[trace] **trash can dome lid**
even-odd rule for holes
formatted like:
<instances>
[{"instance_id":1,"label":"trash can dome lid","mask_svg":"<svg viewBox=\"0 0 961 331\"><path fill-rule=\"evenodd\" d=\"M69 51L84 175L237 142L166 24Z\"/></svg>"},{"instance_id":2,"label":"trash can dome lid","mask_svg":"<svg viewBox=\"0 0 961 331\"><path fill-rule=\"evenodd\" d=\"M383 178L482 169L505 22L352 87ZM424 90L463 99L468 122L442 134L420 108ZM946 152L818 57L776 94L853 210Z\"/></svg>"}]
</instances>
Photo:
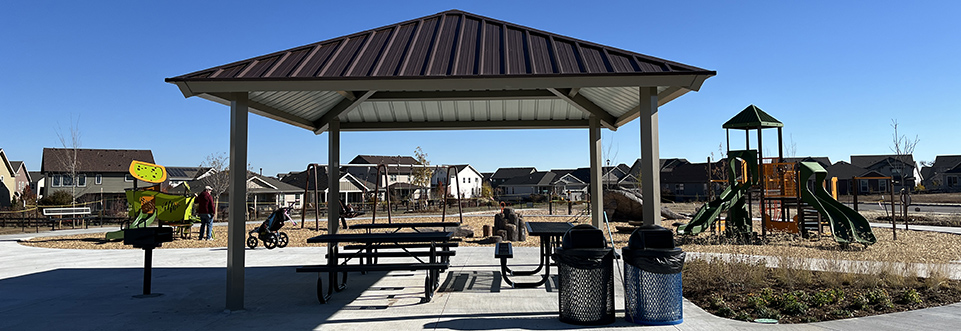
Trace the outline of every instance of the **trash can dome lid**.
<instances>
[{"instance_id":1,"label":"trash can dome lid","mask_svg":"<svg viewBox=\"0 0 961 331\"><path fill-rule=\"evenodd\" d=\"M568 230L562 237L562 247L565 249L588 248L606 248L606 240L604 236L603 231L589 224L579 224Z\"/></svg>"},{"instance_id":2,"label":"trash can dome lid","mask_svg":"<svg viewBox=\"0 0 961 331\"><path fill-rule=\"evenodd\" d=\"M675 247L673 233L671 230L657 225L644 225L636 229L629 238L628 247L632 249L674 249Z\"/></svg>"}]
</instances>

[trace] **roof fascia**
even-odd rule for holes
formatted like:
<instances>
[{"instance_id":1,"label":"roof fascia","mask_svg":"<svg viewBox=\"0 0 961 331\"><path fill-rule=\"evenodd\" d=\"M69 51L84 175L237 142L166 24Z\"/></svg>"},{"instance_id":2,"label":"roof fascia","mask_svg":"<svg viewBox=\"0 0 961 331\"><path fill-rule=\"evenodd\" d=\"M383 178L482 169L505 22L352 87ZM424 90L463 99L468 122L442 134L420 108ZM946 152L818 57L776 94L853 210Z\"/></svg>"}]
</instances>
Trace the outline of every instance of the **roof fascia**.
<instances>
[{"instance_id":1,"label":"roof fascia","mask_svg":"<svg viewBox=\"0 0 961 331\"><path fill-rule=\"evenodd\" d=\"M558 129L581 128L589 128L589 120L562 120L552 121L522 120L520 121L488 121L484 122L470 121L440 122L368 122L360 123L344 122L340 124L341 131L395 131L418 130L484 130L507 129Z\"/></svg>"},{"instance_id":2,"label":"roof fascia","mask_svg":"<svg viewBox=\"0 0 961 331\"><path fill-rule=\"evenodd\" d=\"M172 79L167 81L182 86L181 91L187 91L183 96L188 97L203 93L215 93L253 91L276 91L280 90L299 91L368 91L372 90L389 91L428 90L446 91L455 90L489 90L516 89L571 88L641 86L678 86L697 91L704 80L717 74L711 70L697 73L666 73L610 74L587 75L583 74L563 75L487 76L453 77L448 76L434 77L397 78L393 77L355 78L267 79L218 79L214 78Z\"/></svg>"}]
</instances>

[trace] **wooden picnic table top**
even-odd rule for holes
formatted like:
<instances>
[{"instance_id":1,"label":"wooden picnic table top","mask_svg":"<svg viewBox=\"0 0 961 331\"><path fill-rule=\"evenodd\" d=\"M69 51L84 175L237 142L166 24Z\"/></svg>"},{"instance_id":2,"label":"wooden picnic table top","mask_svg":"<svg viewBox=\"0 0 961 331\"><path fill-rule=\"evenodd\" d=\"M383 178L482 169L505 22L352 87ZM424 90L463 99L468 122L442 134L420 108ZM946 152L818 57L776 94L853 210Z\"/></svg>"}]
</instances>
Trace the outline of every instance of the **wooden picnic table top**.
<instances>
[{"instance_id":1,"label":"wooden picnic table top","mask_svg":"<svg viewBox=\"0 0 961 331\"><path fill-rule=\"evenodd\" d=\"M313 237L307 239L307 243L355 242L356 243L379 243L412 242L426 242L449 241L454 233L450 232L424 232L422 233L390 233L330 234L321 235Z\"/></svg>"}]
</instances>

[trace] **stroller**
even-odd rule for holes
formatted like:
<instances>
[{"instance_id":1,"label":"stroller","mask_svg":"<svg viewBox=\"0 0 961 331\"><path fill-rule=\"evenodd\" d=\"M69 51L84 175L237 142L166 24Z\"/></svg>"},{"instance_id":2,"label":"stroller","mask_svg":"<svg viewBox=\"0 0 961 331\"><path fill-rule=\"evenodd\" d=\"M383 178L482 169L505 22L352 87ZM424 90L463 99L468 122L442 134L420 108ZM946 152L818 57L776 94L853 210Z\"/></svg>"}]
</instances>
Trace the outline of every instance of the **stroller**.
<instances>
[{"instance_id":1,"label":"stroller","mask_svg":"<svg viewBox=\"0 0 961 331\"><path fill-rule=\"evenodd\" d=\"M287 246L289 242L289 238L287 234L279 231L284 225L286 221L291 220L290 213L291 207L281 207L274 211L260 226L249 232L246 241L247 246L252 249L256 247L258 243L258 239L264 243L264 247L271 249L278 247L282 248Z\"/></svg>"}]
</instances>

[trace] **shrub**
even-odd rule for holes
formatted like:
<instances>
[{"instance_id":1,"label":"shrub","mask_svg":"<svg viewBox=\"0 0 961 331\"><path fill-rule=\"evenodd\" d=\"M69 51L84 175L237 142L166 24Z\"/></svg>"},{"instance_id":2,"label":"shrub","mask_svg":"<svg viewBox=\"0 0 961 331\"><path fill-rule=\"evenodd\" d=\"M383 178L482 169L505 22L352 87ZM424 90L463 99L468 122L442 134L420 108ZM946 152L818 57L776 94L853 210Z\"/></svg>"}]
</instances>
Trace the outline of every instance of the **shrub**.
<instances>
[{"instance_id":1,"label":"shrub","mask_svg":"<svg viewBox=\"0 0 961 331\"><path fill-rule=\"evenodd\" d=\"M855 310L866 310L870 308L870 303L866 296L859 293L857 293L852 296L851 304L850 302L849 308Z\"/></svg>"},{"instance_id":2,"label":"shrub","mask_svg":"<svg viewBox=\"0 0 961 331\"><path fill-rule=\"evenodd\" d=\"M867 293L866 297L869 303L877 307L884 308L892 308L893 304L888 292L884 289L879 288L871 291Z\"/></svg>"},{"instance_id":3,"label":"shrub","mask_svg":"<svg viewBox=\"0 0 961 331\"><path fill-rule=\"evenodd\" d=\"M901 302L907 304L919 304L923 302L921 297L919 293L915 289L911 288L903 292L900 299Z\"/></svg>"},{"instance_id":4,"label":"shrub","mask_svg":"<svg viewBox=\"0 0 961 331\"><path fill-rule=\"evenodd\" d=\"M57 206L70 205L73 201L73 196L68 192L63 190L59 190L53 192L53 193L44 197L37 203L42 206Z\"/></svg>"}]
</instances>

